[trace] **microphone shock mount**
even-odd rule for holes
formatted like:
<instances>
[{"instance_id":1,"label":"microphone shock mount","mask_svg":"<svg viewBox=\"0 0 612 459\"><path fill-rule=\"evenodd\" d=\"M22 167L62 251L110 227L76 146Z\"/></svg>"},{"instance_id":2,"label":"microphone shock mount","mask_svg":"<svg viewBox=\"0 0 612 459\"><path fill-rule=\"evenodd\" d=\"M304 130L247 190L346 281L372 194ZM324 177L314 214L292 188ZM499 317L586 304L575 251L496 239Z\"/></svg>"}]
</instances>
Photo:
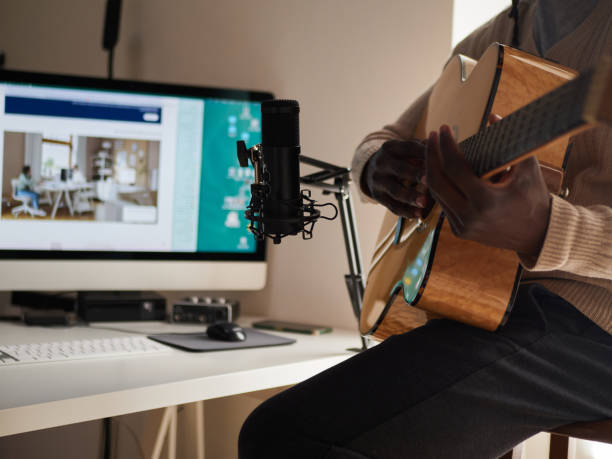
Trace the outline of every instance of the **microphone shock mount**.
<instances>
[{"instance_id":1,"label":"microphone shock mount","mask_svg":"<svg viewBox=\"0 0 612 459\"><path fill-rule=\"evenodd\" d=\"M266 166L263 147L260 143L248 149L244 141L237 141L237 148L238 159L241 167L247 167L251 163L254 170L254 180L251 186L251 200L244 215L250 222L249 229L254 235L257 240L262 240L269 236L275 244L279 244L282 238L291 235L301 234L303 239L307 240L312 238L314 226L318 219L333 220L338 216L338 208L333 203L318 204L311 197L311 192L307 189L301 190L298 198L285 200L275 199L275 203L282 209L285 216L271 216L263 209L270 198L270 185L272 178ZM319 208L330 205L334 210L334 215L330 217L321 215ZM269 231L270 227L276 228L281 227L292 228L288 231Z\"/></svg>"}]
</instances>

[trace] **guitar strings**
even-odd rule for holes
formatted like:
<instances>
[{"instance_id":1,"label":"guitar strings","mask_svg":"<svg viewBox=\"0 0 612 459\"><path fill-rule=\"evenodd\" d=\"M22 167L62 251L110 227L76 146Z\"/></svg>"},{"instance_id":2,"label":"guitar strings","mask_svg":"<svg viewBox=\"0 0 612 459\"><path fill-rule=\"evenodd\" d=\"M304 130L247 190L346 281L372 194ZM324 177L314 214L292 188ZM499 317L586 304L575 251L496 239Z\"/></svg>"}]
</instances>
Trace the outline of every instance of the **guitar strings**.
<instances>
[{"instance_id":1,"label":"guitar strings","mask_svg":"<svg viewBox=\"0 0 612 459\"><path fill-rule=\"evenodd\" d=\"M498 168L547 141L553 139L567 131L576 127L583 123L582 114L586 96L591 78L591 73L585 73L542 97L535 100L497 122L480 130L475 134L462 141L459 145L476 174L481 176L492 170Z\"/></svg>"}]
</instances>

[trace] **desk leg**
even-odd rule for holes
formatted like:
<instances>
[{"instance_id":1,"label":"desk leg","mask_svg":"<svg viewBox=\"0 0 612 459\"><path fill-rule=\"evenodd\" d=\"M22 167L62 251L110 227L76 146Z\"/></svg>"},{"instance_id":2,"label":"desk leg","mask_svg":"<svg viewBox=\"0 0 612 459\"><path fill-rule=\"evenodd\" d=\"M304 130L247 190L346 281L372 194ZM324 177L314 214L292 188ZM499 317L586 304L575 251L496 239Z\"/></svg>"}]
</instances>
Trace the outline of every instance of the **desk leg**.
<instances>
[{"instance_id":1,"label":"desk leg","mask_svg":"<svg viewBox=\"0 0 612 459\"><path fill-rule=\"evenodd\" d=\"M57 191L55 200L51 214L51 218L54 219L60 202L61 198L62 191Z\"/></svg>"},{"instance_id":2,"label":"desk leg","mask_svg":"<svg viewBox=\"0 0 612 459\"><path fill-rule=\"evenodd\" d=\"M52 193L48 190L44 190L39 194L44 194L44 198L38 200L40 205L44 204L53 205L53 200L51 194Z\"/></svg>"},{"instance_id":3,"label":"desk leg","mask_svg":"<svg viewBox=\"0 0 612 459\"><path fill-rule=\"evenodd\" d=\"M71 200L70 195L70 191L66 190L64 190L65 195L65 199L67 204L70 215L73 216L73 209Z\"/></svg>"},{"instance_id":4,"label":"desk leg","mask_svg":"<svg viewBox=\"0 0 612 459\"><path fill-rule=\"evenodd\" d=\"M167 439L168 439L167 455L167 459L176 459L177 427L177 406L172 407L170 421L168 427Z\"/></svg>"},{"instance_id":5,"label":"desk leg","mask_svg":"<svg viewBox=\"0 0 612 459\"><path fill-rule=\"evenodd\" d=\"M179 453L181 457L197 459L205 459L204 434L204 401L197 401L183 406L180 417L181 420L178 433L180 440Z\"/></svg>"},{"instance_id":6,"label":"desk leg","mask_svg":"<svg viewBox=\"0 0 612 459\"><path fill-rule=\"evenodd\" d=\"M167 439L166 445L167 455L167 459L176 459L177 410L176 405L158 410L154 410L151 414L150 420L143 435L143 449L145 452L145 457L152 459L160 459L165 440Z\"/></svg>"}]
</instances>

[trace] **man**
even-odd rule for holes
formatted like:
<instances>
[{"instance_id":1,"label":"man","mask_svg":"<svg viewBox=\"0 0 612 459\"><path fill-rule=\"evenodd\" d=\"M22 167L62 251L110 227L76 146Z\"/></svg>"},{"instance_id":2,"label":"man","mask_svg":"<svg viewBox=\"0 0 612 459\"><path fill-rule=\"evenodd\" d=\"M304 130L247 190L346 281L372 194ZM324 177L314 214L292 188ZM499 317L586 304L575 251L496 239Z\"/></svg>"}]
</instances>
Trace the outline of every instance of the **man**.
<instances>
[{"instance_id":1,"label":"man","mask_svg":"<svg viewBox=\"0 0 612 459\"><path fill-rule=\"evenodd\" d=\"M496 458L538 432L574 422L612 418L612 176L612 129L602 126L577 136L566 172L570 193L567 200L549 194L534 158L515 166L502 183L495 186L474 176L446 125L426 140L410 138L427 102L428 92L418 99L395 123L367 136L356 152L353 167L355 178L368 198L381 203L399 215L418 217L433 198L441 205L456 235L482 244L515 250L526 270L509 321L493 333L444 319L431 320L424 326L389 340L276 396L254 411L243 427L239 444L241 458ZM471 34L454 51L478 59L491 42L519 42L522 49L583 71L612 50L612 0L540 0L519 2Z\"/></svg>"},{"instance_id":2,"label":"man","mask_svg":"<svg viewBox=\"0 0 612 459\"><path fill-rule=\"evenodd\" d=\"M29 165L24 165L22 169L22 173L19 175L16 190L16 196L25 196L30 198L34 211L34 215L43 216L47 214L39 208L39 199L40 195L33 190L33 184L32 180L31 169Z\"/></svg>"},{"instance_id":3,"label":"man","mask_svg":"<svg viewBox=\"0 0 612 459\"><path fill-rule=\"evenodd\" d=\"M83 174L79 169L78 165L76 164L72 166L72 182L77 184L81 184L86 182L86 180Z\"/></svg>"}]
</instances>

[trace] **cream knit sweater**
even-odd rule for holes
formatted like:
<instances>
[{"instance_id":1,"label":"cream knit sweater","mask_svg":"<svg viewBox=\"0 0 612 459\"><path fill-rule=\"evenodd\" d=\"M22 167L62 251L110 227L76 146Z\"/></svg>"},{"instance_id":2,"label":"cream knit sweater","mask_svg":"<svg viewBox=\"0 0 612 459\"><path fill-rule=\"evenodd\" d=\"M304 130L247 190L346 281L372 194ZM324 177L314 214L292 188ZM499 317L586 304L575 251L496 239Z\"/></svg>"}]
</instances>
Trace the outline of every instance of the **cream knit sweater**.
<instances>
[{"instance_id":1,"label":"cream knit sweater","mask_svg":"<svg viewBox=\"0 0 612 459\"><path fill-rule=\"evenodd\" d=\"M566 200L553 196L548 230L538 260L520 260L524 267L523 281L536 281L567 300L605 330L612 334L612 127L601 126L576 136L567 168L567 182L570 192ZM612 0L600 0L597 6L575 30L551 47L543 57L581 71L588 69L604 55L612 53ZM353 178L358 184L365 164L369 158L388 139L409 139L427 102L430 91L427 91L408 108L396 122L368 135L357 148L352 164ZM478 59L492 42L511 43L513 23L506 10L471 34L456 47L453 54L462 54ZM520 3L520 46L524 51L538 55L533 36L535 1L527 0Z\"/></svg>"}]
</instances>

